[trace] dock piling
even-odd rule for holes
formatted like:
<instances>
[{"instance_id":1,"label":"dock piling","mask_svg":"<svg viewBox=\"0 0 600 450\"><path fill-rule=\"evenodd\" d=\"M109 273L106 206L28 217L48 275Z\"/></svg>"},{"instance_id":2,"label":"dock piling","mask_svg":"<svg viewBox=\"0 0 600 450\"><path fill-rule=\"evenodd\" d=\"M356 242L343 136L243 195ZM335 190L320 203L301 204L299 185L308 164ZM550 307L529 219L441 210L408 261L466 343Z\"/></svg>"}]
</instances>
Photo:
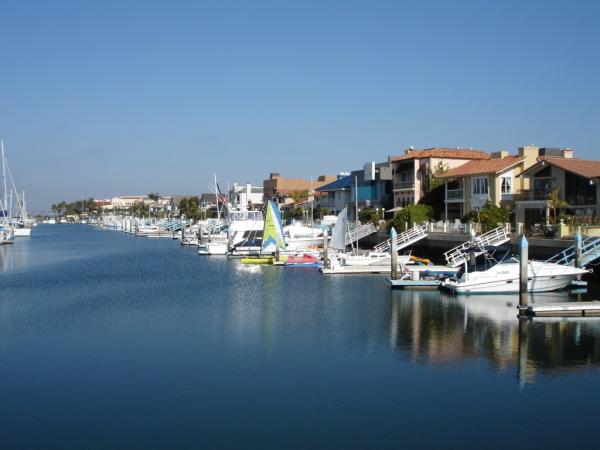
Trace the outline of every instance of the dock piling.
<instances>
[{"instance_id":1,"label":"dock piling","mask_svg":"<svg viewBox=\"0 0 600 450\"><path fill-rule=\"evenodd\" d=\"M525 236L522 235L520 243L520 275L519 298L519 310L522 311L527 308L528 284L528 242Z\"/></svg>"},{"instance_id":2,"label":"dock piling","mask_svg":"<svg viewBox=\"0 0 600 450\"><path fill-rule=\"evenodd\" d=\"M578 228L575 238L575 249L576 251L574 263L576 268L581 268L582 264L582 253L583 249L582 236L579 229Z\"/></svg>"},{"instance_id":3,"label":"dock piling","mask_svg":"<svg viewBox=\"0 0 600 450\"><path fill-rule=\"evenodd\" d=\"M397 248L397 232L393 226L391 229L390 253L391 257L391 280L396 280L398 277L398 260L397 255L398 257Z\"/></svg>"},{"instance_id":4,"label":"dock piling","mask_svg":"<svg viewBox=\"0 0 600 450\"><path fill-rule=\"evenodd\" d=\"M323 234L323 267L325 268L329 268L328 249L328 238L327 231L324 231Z\"/></svg>"}]
</instances>

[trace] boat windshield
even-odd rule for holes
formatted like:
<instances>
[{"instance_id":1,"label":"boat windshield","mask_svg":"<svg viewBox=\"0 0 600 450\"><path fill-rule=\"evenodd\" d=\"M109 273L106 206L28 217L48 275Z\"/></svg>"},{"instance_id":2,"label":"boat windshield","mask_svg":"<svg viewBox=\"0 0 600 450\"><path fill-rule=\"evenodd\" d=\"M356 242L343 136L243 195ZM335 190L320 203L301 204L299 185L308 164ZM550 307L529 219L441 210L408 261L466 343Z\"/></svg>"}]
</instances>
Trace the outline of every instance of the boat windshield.
<instances>
[{"instance_id":1,"label":"boat windshield","mask_svg":"<svg viewBox=\"0 0 600 450\"><path fill-rule=\"evenodd\" d=\"M230 221L234 222L235 221L248 221L246 220L255 221L259 221L263 219L262 212L260 211L231 211L229 215Z\"/></svg>"},{"instance_id":2,"label":"boat windshield","mask_svg":"<svg viewBox=\"0 0 600 450\"><path fill-rule=\"evenodd\" d=\"M506 246L499 246L495 247L491 246L481 247L473 248L466 252L468 269L469 272L482 271L486 271L509 258L511 254L511 248ZM463 265L456 276L459 278L465 273L465 266Z\"/></svg>"}]
</instances>

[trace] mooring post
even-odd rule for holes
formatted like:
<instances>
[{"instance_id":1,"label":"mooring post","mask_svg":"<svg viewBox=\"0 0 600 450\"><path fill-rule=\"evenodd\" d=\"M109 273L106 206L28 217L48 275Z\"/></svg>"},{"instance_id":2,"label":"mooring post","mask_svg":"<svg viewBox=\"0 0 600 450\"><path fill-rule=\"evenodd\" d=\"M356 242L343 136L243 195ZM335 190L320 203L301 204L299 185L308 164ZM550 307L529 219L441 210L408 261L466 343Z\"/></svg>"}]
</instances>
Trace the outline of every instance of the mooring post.
<instances>
[{"instance_id":1,"label":"mooring post","mask_svg":"<svg viewBox=\"0 0 600 450\"><path fill-rule=\"evenodd\" d=\"M323 234L323 265L324 269L329 267L328 252L328 233L324 229Z\"/></svg>"},{"instance_id":2,"label":"mooring post","mask_svg":"<svg viewBox=\"0 0 600 450\"><path fill-rule=\"evenodd\" d=\"M203 232L202 221L198 222L198 238L197 242L199 247L202 243L203 245Z\"/></svg>"},{"instance_id":3,"label":"mooring post","mask_svg":"<svg viewBox=\"0 0 600 450\"><path fill-rule=\"evenodd\" d=\"M521 313L527 308L528 294L528 242L525 236L522 235L520 243L520 274L519 297L519 309Z\"/></svg>"},{"instance_id":4,"label":"mooring post","mask_svg":"<svg viewBox=\"0 0 600 450\"><path fill-rule=\"evenodd\" d=\"M391 263L391 280L396 280L398 275L398 260L397 255L398 257L397 250L397 234L396 230L392 227L391 232L391 243L390 247Z\"/></svg>"},{"instance_id":5,"label":"mooring post","mask_svg":"<svg viewBox=\"0 0 600 450\"><path fill-rule=\"evenodd\" d=\"M574 263L576 268L581 268L582 264L582 250L583 252L582 236L580 231L578 228L575 238L575 248L576 250L575 259Z\"/></svg>"},{"instance_id":6,"label":"mooring post","mask_svg":"<svg viewBox=\"0 0 600 450\"><path fill-rule=\"evenodd\" d=\"M184 221L182 221L181 224L181 245L184 245L185 235L185 228L186 226Z\"/></svg>"}]
</instances>

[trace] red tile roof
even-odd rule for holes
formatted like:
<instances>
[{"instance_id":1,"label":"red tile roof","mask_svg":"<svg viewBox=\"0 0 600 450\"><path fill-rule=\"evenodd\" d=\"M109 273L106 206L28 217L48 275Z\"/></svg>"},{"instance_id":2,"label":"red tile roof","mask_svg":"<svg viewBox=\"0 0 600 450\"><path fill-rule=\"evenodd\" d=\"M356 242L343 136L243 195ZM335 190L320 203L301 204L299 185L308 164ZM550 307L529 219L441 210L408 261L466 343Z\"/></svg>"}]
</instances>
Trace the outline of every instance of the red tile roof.
<instances>
[{"instance_id":1,"label":"red tile roof","mask_svg":"<svg viewBox=\"0 0 600 450\"><path fill-rule=\"evenodd\" d=\"M506 156L508 157L485 160L476 160L470 161L456 168L449 170L443 174L439 175L438 178L454 178L480 174L487 174L491 173L495 174L503 171L523 161L526 158L519 156Z\"/></svg>"},{"instance_id":2,"label":"red tile roof","mask_svg":"<svg viewBox=\"0 0 600 450\"><path fill-rule=\"evenodd\" d=\"M484 151L475 149L447 148L442 148L437 147L433 148L423 149L418 150L408 149L405 155L395 157L391 157L391 161L400 161L413 159L434 158L463 159L470 159L483 160L490 159L490 155Z\"/></svg>"},{"instance_id":3,"label":"red tile roof","mask_svg":"<svg viewBox=\"0 0 600 450\"><path fill-rule=\"evenodd\" d=\"M600 178L600 161L586 160L571 158L556 157L546 156L538 157L538 161L545 161L550 164L565 170L587 178Z\"/></svg>"}]
</instances>

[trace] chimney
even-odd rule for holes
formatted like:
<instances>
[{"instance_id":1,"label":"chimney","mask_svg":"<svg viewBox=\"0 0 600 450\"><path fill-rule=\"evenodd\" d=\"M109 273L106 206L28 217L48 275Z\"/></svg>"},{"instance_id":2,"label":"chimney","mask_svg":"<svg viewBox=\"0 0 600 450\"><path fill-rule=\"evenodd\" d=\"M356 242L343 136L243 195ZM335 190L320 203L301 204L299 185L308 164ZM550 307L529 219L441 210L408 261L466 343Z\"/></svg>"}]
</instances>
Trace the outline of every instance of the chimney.
<instances>
[{"instance_id":1,"label":"chimney","mask_svg":"<svg viewBox=\"0 0 600 450\"><path fill-rule=\"evenodd\" d=\"M491 159L503 159L509 156L508 151L504 150L499 150L501 151L493 152L491 154Z\"/></svg>"},{"instance_id":2,"label":"chimney","mask_svg":"<svg viewBox=\"0 0 600 450\"><path fill-rule=\"evenodd\" d=\"M569 148L564 148L566 149L562 149L561 154L562 152L562 157L566 159L572 159L574 155L574 154L573 150Z\"/></svg>"}]
</instances>

